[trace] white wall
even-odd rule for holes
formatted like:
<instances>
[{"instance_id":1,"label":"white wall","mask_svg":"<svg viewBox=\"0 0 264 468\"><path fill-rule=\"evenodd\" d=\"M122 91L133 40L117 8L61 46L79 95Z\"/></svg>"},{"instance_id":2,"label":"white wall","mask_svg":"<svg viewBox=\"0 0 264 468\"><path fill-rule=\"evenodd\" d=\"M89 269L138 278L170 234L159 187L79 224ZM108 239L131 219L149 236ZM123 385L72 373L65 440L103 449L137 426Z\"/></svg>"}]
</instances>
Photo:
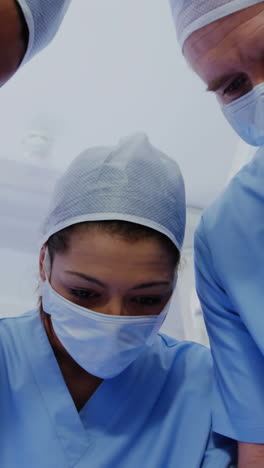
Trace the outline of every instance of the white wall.
<instances>
[{"instance_id":1,"label":"white wall","mask_svg":"<svg viewBox=\"0 0 264 468\"><path fill-rule=\"evenodd\" d=\"M178 161L184 174L189 205L201 207L207 206L223 188L229 173L233 155L237 144L237 138L224 119L213 97L205 93L205 87L194 75L185 62L177 46L174 28L167 0L135 0L131 3L120 0L74 0L61 30L53 44L44 52L23 69L0 93L1 122L0 129L0 158L19 161L28 160L24 143L26 136L35 132L47 135L50 143L49 152L50 159L42 161L43 166L63 171L68 164L84 147L102 144L114 144L121 137L139 130L149 133L151 141ZM37 258L19 248L9 251L7 243L0 244L0 314L12 314L34 306L36 299L35 292L37 271L36 266ZM165 327L179 338L206 340L197 320L193 320L193 307L190 303L193 292L193 274L190 257L179 281L179 293L175 309L171 312ZM5 201L1 184L11 184L14 188L20 177L11 168L4 181L0 181L0 211L6 209ZM18 228L16 215L10 215L9 220L9 239L27 232L22 227ZM0 213L2 226L7 227L6 221ZM43 169L43 181L50 182ZM28 230L31 223L24 217Z\"/></svg>"},{"instance_id":2,"label":"white wall","mask_svg":"<svg viewBox=\"0 0 264 468\"><path fill-rule=\"evenodd\" d=\"M38 260L36 255L7 249L0 249L0 256L1 260L0 269L0 316L3 317L11 316L23 313L36 307L38 296L37 292L38 280Z\"/></svg>"},{"instance_id":3,"label":"white wall","mask_svg":"<svg viewBox=\"0 0 264 468\"><path fill-rule=\"evenodd\" d=\"M0 105L2 116L0 130L0 157L22 160L23 155L22 140L32 129L46 131L53 140L53 165L61 170L85 147L100 144L113 144L122 136L138 131L146 131L156 145L178 160L183 171L186 183L188 205L202 207L207 206L221 190L225 182L236 145L237 138L223 117L214 97L205 92L205 87L186 64L178 48L168 0L135 0L128 2L121 0L74 0L62 28L53 44L20 72L0 93Z\"/></svg>"}]
</instances>

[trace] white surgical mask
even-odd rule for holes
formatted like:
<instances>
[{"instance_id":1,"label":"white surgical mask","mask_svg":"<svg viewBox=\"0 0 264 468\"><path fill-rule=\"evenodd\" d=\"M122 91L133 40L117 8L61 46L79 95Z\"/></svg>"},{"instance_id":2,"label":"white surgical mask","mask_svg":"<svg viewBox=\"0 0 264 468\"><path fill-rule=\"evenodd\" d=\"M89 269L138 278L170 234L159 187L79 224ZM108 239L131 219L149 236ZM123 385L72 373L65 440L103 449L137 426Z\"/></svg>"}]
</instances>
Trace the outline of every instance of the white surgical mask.
<instances>
[{"instance_id":1,"label":"white surgical mask","mask_svg":"<svg viewBox=\"0 0 264 468\"><path fill-rule=\"evenodd\" d=\"M51 316L52 324L57 337L70 355L81 367L91 374L104 379L115 377L134 361L146 347L151 345L161 326L169 310L169 302L159 316L115 316L98 313L75 304L59 295L46 280L43 284L42 291L43 310Z\"/></svg>"},{"instance_id":2,"label":"white surgical mask","mask_svg":"<svg viewBox=\"0 0 264 468\"><path fill-rule=\"evenodd\" d=\"M264 145L264 83L261 83L248 93L240 98L229 104L222 106L222 110L225 116L231 125L241 138L245 140L249 144L255 146L260 146Z\"/></svg>"}]
</instances>

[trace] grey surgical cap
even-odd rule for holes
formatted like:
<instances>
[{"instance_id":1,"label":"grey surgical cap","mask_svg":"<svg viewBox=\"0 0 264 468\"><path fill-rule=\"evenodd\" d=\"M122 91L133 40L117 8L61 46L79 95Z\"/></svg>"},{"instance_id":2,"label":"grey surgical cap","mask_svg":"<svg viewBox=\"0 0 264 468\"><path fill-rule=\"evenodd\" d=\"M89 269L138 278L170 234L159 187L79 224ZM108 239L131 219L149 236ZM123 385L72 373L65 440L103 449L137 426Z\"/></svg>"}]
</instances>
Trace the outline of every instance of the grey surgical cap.
<instances>
[{"instance_id":1,"label":"grey surgical cap","mask_svg":"<svg viewBox=\"0 0 264 468\"><path fill-rule=\"evenodd\" d=\"M193 32L219 19L251 6L262 2L264 0L170 0L173 15L176 26L177 35L180 46L183 47L184 43Z\"/></svg>"},{"instance_id":2,"label":"grey surgical cap","mask_svg":"<svg viewBox=\"0 0 264 468\"><path fill-rule=\"evenodd\" d=\"M16 0L20 7L24 16L29 32L29 40L27 50L22 65L30 60L34 56L49 44L49 43L54 37L63 19L71 0Z\"/></svg>"},{"instance_id":3,"label":"grey surgical cap","mask_svg":"<svg viewBox=\"0 0 264 468\"><path fill-rule=\"evenodd\" d=\"M184 238L186 216L185 193L184 183L178 163L151 145L147 137L142 133L122 140L116 147L97 147L86 150L74 160L59 182L55 191L48 215L43 227L41 245L44 245L51 235L67 227L81 222L92 221L121 220L143 225L165 234L176 246L180 251Z\"/></svg>"}]
</instances>

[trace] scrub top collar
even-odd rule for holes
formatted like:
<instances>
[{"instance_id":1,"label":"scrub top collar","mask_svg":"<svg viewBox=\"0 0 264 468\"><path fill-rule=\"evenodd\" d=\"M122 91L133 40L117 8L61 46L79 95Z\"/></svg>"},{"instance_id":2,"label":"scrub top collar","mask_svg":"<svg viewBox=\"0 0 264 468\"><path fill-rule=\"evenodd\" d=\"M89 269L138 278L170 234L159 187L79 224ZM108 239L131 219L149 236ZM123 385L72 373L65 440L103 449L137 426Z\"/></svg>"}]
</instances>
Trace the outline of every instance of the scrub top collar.
<instances>
[{"instance_id":1,"label":"scrub top collar","mask_svg":"<svg viewBox=\"0 0 264 468\"><path fill-rule=\"evenodd\" d=\"M109 431L113 425L121 418L129 403L129 396L137 377L127 369L118 377L103 381L99 387L79 413L76 407L66 384L42 323L40 316L37 311L34 317L35 323L33 335L30 320L26 326L20 329L21 337L23 341L28 359L30 363L41 395L57 432L58 438L66 453L71 466L75 466L89 449L90 454L95 446L97 438L102 434ZM31 340L27 339L31 335Z\"/></svg>"}]
</instances>

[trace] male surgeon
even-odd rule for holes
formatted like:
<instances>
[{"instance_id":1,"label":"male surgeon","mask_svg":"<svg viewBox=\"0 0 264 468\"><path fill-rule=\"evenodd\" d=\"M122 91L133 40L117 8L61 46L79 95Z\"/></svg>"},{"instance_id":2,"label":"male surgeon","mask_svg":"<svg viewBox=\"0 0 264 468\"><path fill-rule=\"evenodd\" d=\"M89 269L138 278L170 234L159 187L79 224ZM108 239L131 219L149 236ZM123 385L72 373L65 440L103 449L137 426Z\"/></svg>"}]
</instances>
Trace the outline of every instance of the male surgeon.
<instances>
[{"instance_id":1,"label":"male surgeon","mask_svg":"<svg viewBox=\"0 0 264 468\"><path fill-rule=\"evenodd\" d=\"M221 196L203 215L195 237L196 271L197 287L204 313L214 359L215 375L214 431L239 441L239 468L264 468L264 145L264 77L264 2L257 0L171 0L173 14L179 42L186 60L205 83L208 89L216 95L224 115L235 130L247 143L260 147L252 161L239 172Z\"/></svg>"},{"instance_id":2,"label":"male surgeon","mask_svg":"<svg viewBox=\"0 0 264 468\"><path fill-rule=\"evenodd\" d=\"M71 0L0 0L0 87L13 76L20 66L28 61L38 52L48 45L55 35L62 21Z\"/></svg>"}]
</instances>

